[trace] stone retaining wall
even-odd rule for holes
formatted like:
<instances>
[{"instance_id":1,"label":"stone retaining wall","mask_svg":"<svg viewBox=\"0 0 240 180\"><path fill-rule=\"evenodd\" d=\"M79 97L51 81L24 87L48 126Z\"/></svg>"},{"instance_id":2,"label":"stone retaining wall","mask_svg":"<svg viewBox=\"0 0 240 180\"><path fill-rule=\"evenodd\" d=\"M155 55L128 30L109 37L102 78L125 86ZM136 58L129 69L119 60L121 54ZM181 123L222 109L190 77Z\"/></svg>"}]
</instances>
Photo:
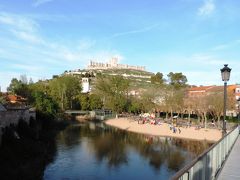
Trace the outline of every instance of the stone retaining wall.
<instances>
[{"instance_id":1,"label":"stone retaining wall","mask_svg":"<svg viewBox=\"0 0 240 180\"><path fill-rule=\"evenodd\" d=\"M5 128L11 125L11 124L15 126L17 125L20 119L22 119L28 123L29 125L30 118L36 119L36 113L33 111L29 111L29 109L11 109L13 110L4 111L0 111L0 145L1 145L3 130Z\"/></svg>"}]
</instances>

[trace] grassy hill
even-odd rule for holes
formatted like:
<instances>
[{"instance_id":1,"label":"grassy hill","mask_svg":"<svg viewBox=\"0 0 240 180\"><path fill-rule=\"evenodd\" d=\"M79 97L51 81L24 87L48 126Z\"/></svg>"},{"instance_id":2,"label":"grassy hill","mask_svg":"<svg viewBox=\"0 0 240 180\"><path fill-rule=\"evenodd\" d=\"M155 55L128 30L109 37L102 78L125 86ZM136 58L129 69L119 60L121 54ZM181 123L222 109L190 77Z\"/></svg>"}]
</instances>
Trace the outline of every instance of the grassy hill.
<instances>
[{"instance_id":1,"label":"grassy hill","mask_svg":"<svg viewBox=\"0 0 240 180\"><path fill-rule=\"evenodd\" d=\"M128 69L107 69L89 70L86 69L80 70L81 69L73 71L65 72L65 74L72 74L76 76L85 77L86 75L86 77L90 76L93 84L94 84L95 77L99 74L108 75L106 76L120 75L124 77L125 78L130 80L130 84L133 90L134 89L142 88L144 89L150 86L151 86L151 76L155 74L154 73L145 71Z\"/></svg>"}]
</instances>

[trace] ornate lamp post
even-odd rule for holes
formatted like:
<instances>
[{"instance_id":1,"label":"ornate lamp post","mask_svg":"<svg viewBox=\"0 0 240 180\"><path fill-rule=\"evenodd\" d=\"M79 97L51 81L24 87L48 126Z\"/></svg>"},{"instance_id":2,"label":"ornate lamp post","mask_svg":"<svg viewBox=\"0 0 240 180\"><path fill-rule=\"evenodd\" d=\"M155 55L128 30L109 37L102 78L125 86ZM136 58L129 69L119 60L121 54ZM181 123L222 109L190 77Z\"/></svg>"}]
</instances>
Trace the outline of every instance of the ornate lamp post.
<instances>
[{"instance_id":1,"label":"ornate lamp post","mask_svg":"<svg viewBox=\"0 0 240 180\"><path fill-rule=\"evenodd\" d=\"M227 80L228 82L230 78L230 74L231 70L228 66L228 64L225 64L223 68L221 70L222 81L224 81L224 105L223 114L224 112L223 116L224 114L223 123L223 127L222 132L224 136L226 133L226 121L225 123L226 115L226 109L227 93Z\"/></svg>"}]
</instances>

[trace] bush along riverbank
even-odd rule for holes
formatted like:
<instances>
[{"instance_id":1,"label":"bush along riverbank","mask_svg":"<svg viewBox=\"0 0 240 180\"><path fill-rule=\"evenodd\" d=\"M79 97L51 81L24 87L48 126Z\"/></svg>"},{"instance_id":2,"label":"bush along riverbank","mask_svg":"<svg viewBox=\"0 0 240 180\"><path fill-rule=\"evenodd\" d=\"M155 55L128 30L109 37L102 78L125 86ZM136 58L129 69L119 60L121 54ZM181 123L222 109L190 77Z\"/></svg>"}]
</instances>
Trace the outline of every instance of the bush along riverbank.
<instances>
[{"instance_id":1,"label":"bush along riverbank","mask_svg":"<svg viewBox=\"0 0 240 180\"><path fill-rule=\"evenodd\" d=\"M15 127L11 126L5 129L2 138L2 145L0 148L0 180L10 179L14 179L35 180L42 179L45 167L52 161L55 155L56 151L56 146L55 137L59 131L65 128L69 124L65 121L59 121L53 120L53 117L49 117L43 114L37 113L37 120L31 119L29 125L24 121L20 120L19 124Z\"/></svg>"}]
</instances>

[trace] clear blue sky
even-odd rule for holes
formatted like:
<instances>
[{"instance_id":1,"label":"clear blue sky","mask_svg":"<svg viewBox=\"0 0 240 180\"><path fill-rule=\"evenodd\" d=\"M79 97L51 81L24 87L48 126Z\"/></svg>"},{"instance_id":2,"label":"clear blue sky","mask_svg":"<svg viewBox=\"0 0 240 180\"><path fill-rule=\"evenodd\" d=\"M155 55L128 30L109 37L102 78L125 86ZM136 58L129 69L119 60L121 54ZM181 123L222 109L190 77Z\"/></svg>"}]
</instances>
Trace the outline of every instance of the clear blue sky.
<instances>
[{"instance_id":1,"label":"clear blue sky","mask_svg":"<svg viewBox=\"0 0 240 180\"><path fill-rule=\"evenodd\" d=\"M222 84L219 70L226 62L232 69L230 84L240 83L240 1L236 0L139 0L23 0L0 0L0 85L4 91L13 76L18 78L22 73L35 80L49 78L55 74L61 74L64 70L83 69L88 63L89 59L94 59L100 61L106 61L113 56L118 56L123 64L139 65L146 66L147 70L153 72L161 72L165 75L170 72L182 72L187 76L189 84L203 85L216 84Z\"/></svg>"}]
</instances>

